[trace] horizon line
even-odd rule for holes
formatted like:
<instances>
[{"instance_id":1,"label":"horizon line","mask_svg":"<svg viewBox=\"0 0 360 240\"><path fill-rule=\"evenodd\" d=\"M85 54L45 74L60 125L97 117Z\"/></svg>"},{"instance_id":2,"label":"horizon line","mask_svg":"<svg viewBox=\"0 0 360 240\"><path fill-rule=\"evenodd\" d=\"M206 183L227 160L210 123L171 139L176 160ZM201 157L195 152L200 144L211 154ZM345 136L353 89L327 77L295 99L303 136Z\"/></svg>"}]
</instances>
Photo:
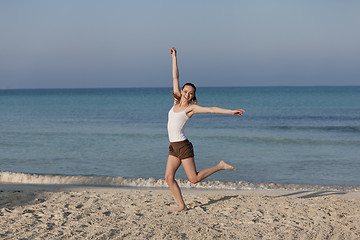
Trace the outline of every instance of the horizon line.
<instances>
[{"instance_id":1,"label":"horizon line","mask_svg":"<svg viewBox=\"0 0 360 240\"><path fill-rule=\"evenodd\" d=\"M0 88L0 90L52 90L83 89L140 89L149 88L147 89L156 88L172 88L171 86L167 86L163 87L158 86L156 87L145 86L143 87L41 87L35 88L37 87L31 88ZM307 87L360 87L360 85L272 85L247 86L200 86L202 85L196 87L205 88L235 88L233 87L240 88L267 88L286 87L292 87L296 88Z\"/></svg>"}]
</instances>

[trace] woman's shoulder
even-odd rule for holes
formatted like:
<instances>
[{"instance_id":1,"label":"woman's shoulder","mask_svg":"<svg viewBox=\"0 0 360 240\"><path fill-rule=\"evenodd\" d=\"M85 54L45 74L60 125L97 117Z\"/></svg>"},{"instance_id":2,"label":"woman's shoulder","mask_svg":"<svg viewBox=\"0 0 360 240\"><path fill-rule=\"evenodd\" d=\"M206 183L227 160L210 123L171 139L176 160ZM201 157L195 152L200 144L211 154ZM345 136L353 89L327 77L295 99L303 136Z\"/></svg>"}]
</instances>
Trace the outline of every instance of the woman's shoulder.
<instances>
[{"instance_id":1,"label":"woman's shoulder","mask_svg":"<svg viewBox=\"0 0 360 240\"><path fill-rule=\"evenodd\" d=\"M193 111L199 107L199 105L195 104L190 104L186 109L186 113L193 112L195 112Z\"/></svg>"},{"instance_id":2,"label":"woman's shoulder","mask_svg":"<svg viewBox=\"0 0 360 240\"><path fill-rule=\"evenodd\" d=\"M190 104L185 110L185 114L190 118L194 115L195 111L194 110L199 106L196 104Z\"/></svg>"},{"instance_id":3,"label":"woman's shoulder","mask_svg":"<svg viewBox=\"0 0 360 240\"><path fill-rule=\"evenodd\" d=\"M199 105L195 104L191 104L186 108L191 111L192 110L197 108L200 107Z\"/></svg>"}]
</instances>

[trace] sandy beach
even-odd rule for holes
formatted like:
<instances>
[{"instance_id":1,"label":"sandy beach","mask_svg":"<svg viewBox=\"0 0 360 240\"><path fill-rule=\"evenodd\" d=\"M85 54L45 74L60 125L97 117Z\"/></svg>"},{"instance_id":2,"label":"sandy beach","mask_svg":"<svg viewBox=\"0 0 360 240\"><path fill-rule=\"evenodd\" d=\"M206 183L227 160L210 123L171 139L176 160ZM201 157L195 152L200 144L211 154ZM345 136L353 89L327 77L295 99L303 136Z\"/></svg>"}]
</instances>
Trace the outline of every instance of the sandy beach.
<instances>
[{"instance_id":1,"label":"sandy beach","mask_svg":"<svg viewBox=\"0 0 360 240\"><path fill-rule=\"evenodd\" d=\"M230 191L183 189L184 198L188 205L189 211L174 213L168 213L171 209L177 207L169 189L137 189L102 187L76 187L72 186L44 187L20 185L0 185L0 239L7 239L360 239L360 192L323 191L257 190L238 190Z\"/></svg>"}]
</instances>

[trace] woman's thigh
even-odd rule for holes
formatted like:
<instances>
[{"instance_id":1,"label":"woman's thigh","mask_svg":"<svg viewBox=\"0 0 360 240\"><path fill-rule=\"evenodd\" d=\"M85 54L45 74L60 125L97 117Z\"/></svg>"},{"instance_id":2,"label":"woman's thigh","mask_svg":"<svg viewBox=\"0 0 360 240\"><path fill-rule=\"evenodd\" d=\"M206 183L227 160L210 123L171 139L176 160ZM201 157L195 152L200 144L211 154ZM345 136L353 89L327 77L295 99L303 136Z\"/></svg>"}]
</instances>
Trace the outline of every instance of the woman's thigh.
<instances>
[{"instance_id":1,"label":"woman's thigh","mask_svg":"<svg viewBox=\"0 0 360 240\"><path fill-rule=\"evenodd\" d=\"M169 155L168 158L167 164L166 168L165 177L170 177L170 176L174 177L177 170L180 166L181 164L181 160L175 156Z\"/></svg>"},{"instance_id":2,"label":"woman's thigh","mask_svg":"<svg viewBox=\"0 0 360 240\"><path fill-rule=\"evenodd\" d=\"M182 162L183 166L187 176L189 179L194 178L196 178L197 174L195 162L193 157L185 159L182 160Z\"/></svg>"}]
</instances>

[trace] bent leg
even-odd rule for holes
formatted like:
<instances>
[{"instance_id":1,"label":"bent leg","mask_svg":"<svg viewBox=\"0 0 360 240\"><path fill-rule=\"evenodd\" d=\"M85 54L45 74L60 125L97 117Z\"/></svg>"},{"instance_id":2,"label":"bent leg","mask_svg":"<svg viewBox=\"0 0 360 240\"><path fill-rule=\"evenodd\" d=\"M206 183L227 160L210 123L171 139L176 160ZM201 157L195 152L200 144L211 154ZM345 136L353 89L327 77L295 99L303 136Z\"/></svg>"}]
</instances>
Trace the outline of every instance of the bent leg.
<instances>
[{"instance_id":1,"label":"bent leg","mask_svg":"<svg viewBox=\"0 0 360 240\"><path fill-rule=\"evenodd\" d=\"M228 164L223 161L220 161L216 166L205 169L199 172L196 171L196 167L195 162L193 157L191 158L183 159L182 162L185 171L188 177L189 181L193 183L197 183L201 181L216 172L222 170L236 170L236 168Z\"/></svg>"},{"instance_id":2,"label":"bent leg","mask_svg":"<svg viewBox=\"0 0 360 240\"><path fill-rule=\"evenodd\" d=\"M165 175L165 179L171 191L179 206L179 207L173 210L172 212L182 211L187 209L182 196L181 191L176 181L175 180L175 175L178 168L180 167L181 163L180 159L176 158L175 156L169 155L167 163Z\"/></svg>"}]
</instances>

